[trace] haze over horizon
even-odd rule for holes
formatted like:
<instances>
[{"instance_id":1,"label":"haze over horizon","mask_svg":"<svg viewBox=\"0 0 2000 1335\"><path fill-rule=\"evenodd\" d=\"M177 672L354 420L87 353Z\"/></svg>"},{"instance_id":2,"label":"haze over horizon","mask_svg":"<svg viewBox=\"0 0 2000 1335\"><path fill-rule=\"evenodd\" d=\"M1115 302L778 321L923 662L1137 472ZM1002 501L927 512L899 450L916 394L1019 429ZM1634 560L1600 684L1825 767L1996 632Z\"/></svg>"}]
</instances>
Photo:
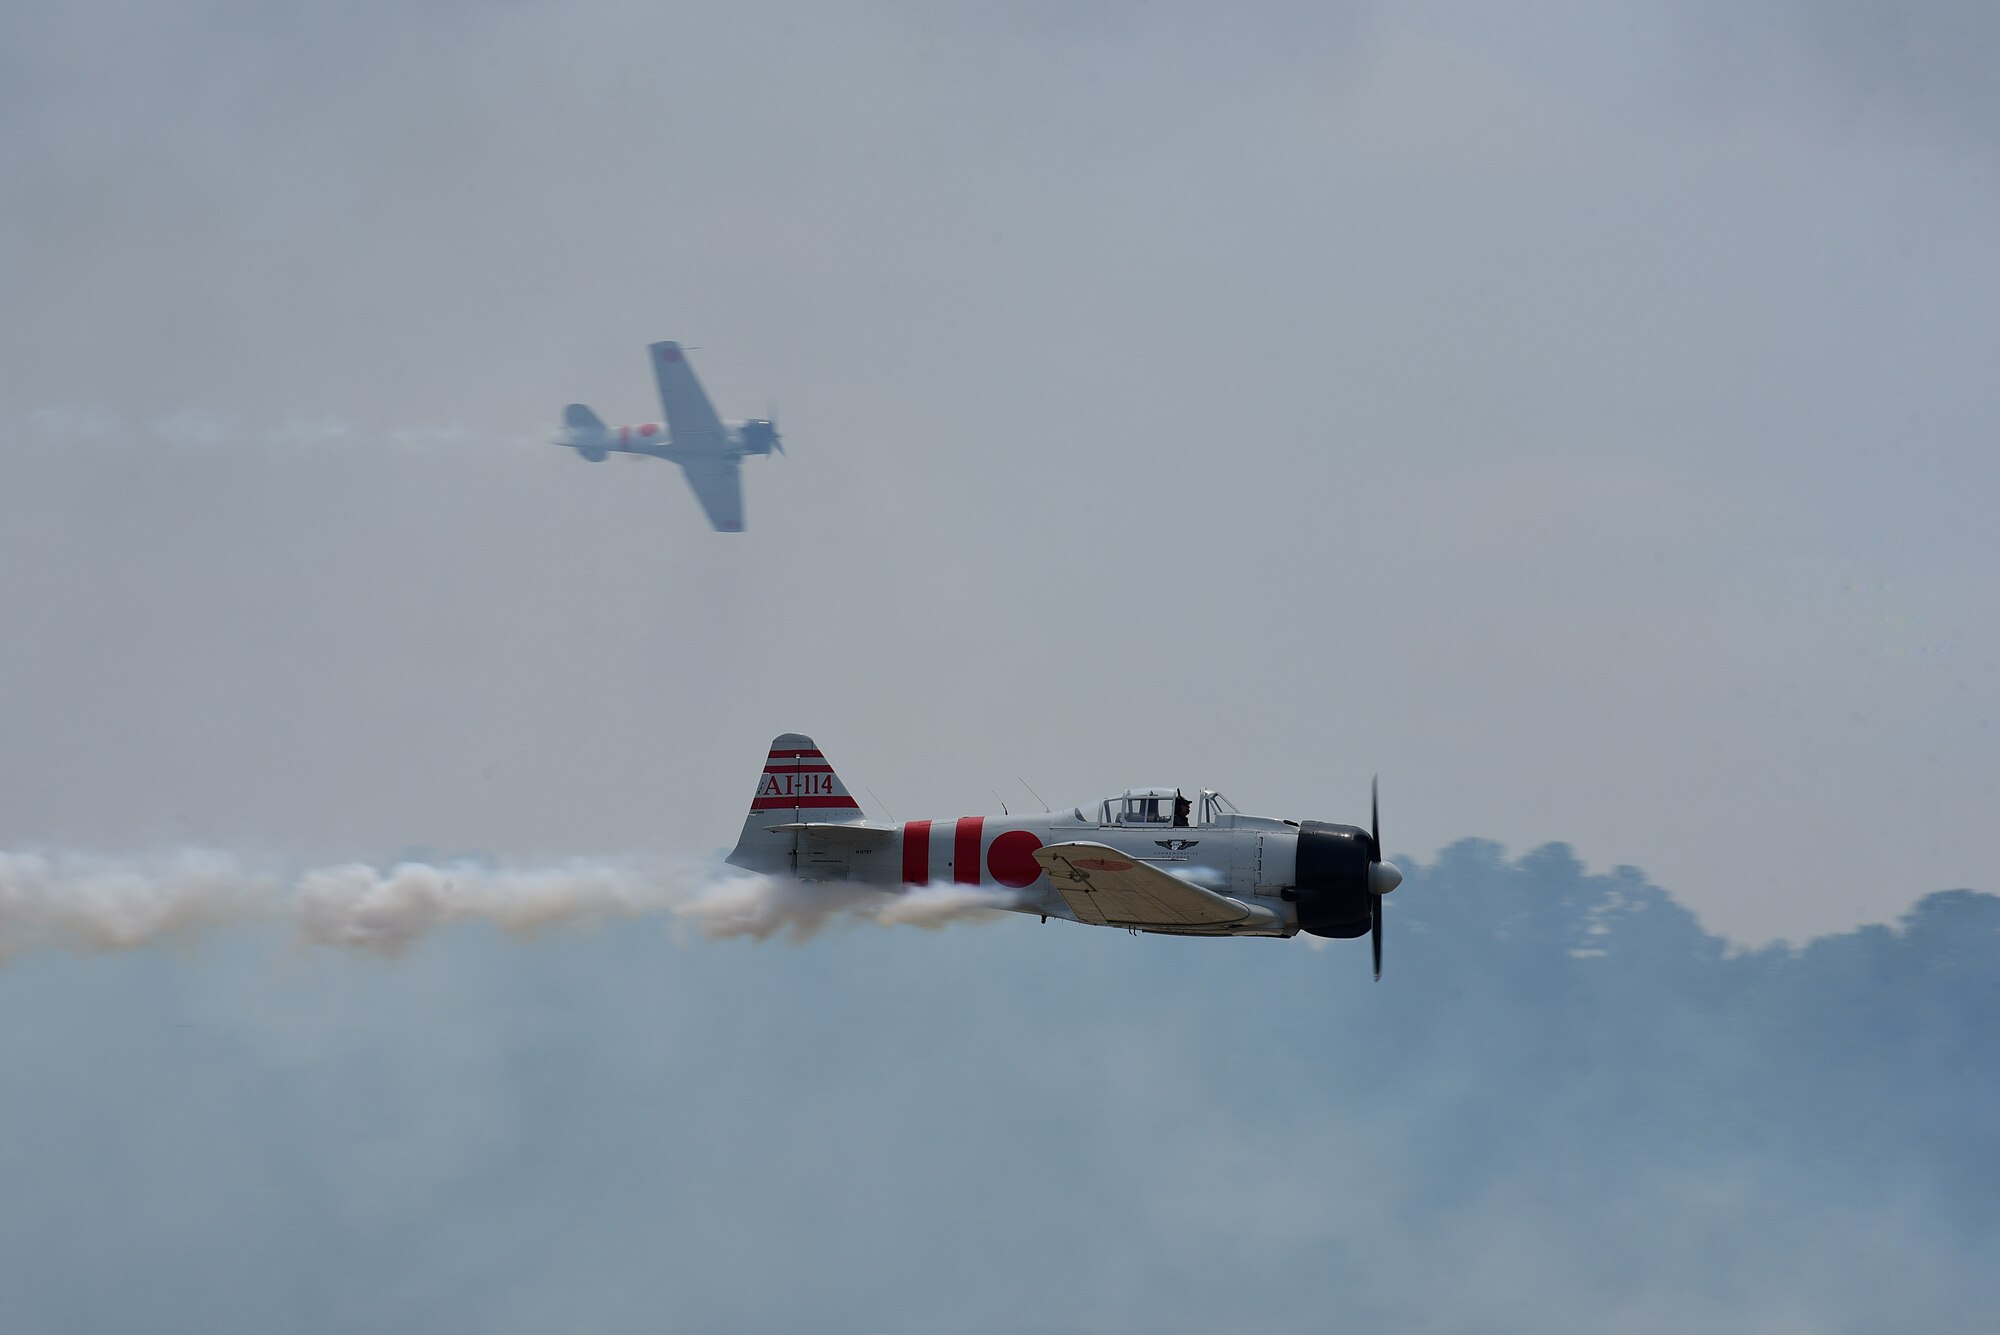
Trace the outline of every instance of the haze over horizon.
<instances>
[{"instance_id":1,"label":"haze over horizon","mask_svg":"<svg viewBox=\"0 0 2000 1335\"><path fill-rule=\"evenodd\" d=\"M271 929L237 926L165 951L86 957L30 952L0 970L0 1060L24 1078L0 1104L1 1274L21 1328L204 1332L725 1329L1290 1331L1347 1321L1438 1330L1847 1331L1975 1328L2000 1300L2000 1149L1993 1125L2000 897L1929 895L1897 926L1844 932L1800 951L1733 952L1635 871L1592 877L1558 845L1513 858L1471 839L1452 846L1391 898L1386 979L1370 982L1364 942L1163 939L1014 917L935 933L863 928L791 945L672 941L640 919L520 940L461 924L392 961L283 947Z\"/></svg>"}]
</instances>

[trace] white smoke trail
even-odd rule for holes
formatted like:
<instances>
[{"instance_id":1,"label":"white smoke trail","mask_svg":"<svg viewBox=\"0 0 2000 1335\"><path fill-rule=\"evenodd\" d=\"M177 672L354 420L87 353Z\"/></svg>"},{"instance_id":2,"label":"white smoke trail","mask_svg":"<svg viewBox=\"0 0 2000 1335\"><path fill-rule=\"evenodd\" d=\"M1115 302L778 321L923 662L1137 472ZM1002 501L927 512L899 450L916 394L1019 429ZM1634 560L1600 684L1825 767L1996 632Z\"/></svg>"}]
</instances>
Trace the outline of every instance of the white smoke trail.
<instances>
[{"instance_id":1,"label":"white smoke trail","mask_svg":"<svg viewBox=\"0 0 2000 1335\"><path fill-rule=\"evenodd\" d=\"M301 454L337 444L343 447L389 446L403 452L419 454L471 449L490 453L498 444L531 452L547 448L560 437L562 426L555 422L517 423L512 431L481 430L460 420L371 424L328 412L302 413L256 422L192 406L135 419L98 404L53 404L24 413L31 434L57 444L127 439L181 448L209 450L225 446L269 449Z\"/></svg>"},{"instance_id":2,"label":"white smoke trail","mask_svg":"<svg viewBox=\"0 0 2000 1335\"><path fill-rule=\"evenodd\" d=\"M295 449L322 446L342 439L350 433L350 424L341 418L329 414L315 417L297 416L287 419L265 437L272 444Z\"/></svg>"},{"instance_id":3,"label":"white smoke trail","mask_svg":"<svg viewBox=\"0 0 2000 1335\"><path fill-rule=\"evenodd\" d=\"M473 433L462 423L454 421L448 424L416 424L393 427L387 433L388 439L399 447L416 450L463 445L473 440ZM555 440L556 434L552 429L546 440Z\"/></svg>"},{"instance_id":4,"label":"white smoke trail","mask_svg":"<svg viewBox=\"0 0 2000 1335\"><path fill-rule=\"evenodd\" d=\"M707 937L806 940L834 922L932 928L991 916L1012 897L965 887L924 887L901 894L661 863L575 862L536 868L498 868L471 862L437 865L407 861L385 869L358 863L312 869L292 878L248 869L225 853L188 851L150 860L118 860L81 855L0 853L0 963L34 946L87 951L130 950L227 924L256 921L289 923L300 943L398 957L440 928L475 921L524 935L605 920L664 914L691 924Z\"/></svg>"},{"instance_id":5,"label":"white smoke trail","mask_svg":"<svg viewBox=\"0 0 2000 1335\"><path fill-rule=\"evenodd\" d=\"M399 956L434 928L462 921L486 921L516 934L531 934L559 926L670 908L674 905L673 880L610 864L578 864L548 869L494 870L467 863L438 867L404 862L385 872L364 863L316 870L300 878L295 899L295 920L300 939L315 944L368 950L389 957Z\"/></svg>"},{"instance_id":6,"label":"white smoke trail","mask_svg":"<svg viewBox=\"0 0 2000 1335\"><path fill-rule=\"evenodd\" d=\"M957 922L994 920L1017 901L1010 893L982 890L971 887L938 885L921 887L902 894L877 894L876 902L867 908L866 919L882 926L907 925L929 930L935 930Z\"/></svg>"},{"instance_id":7,"label":"white smoke trail","mask_svg":"<svg viewBox=\"0 0 2000 1335\"><path fill-rule=\"evenodd\" d=\"M746 937L761 941L785 932L795 941L807 940L834 918L859 908L865 893L843 885L809 884L758 875L745 875L717 881L676 908L679 915L712 939Z\"/></svg>"},{"instance_id":8,"label":"white smoke trail","mask_svg":"<svg viewBox=\"0 0 2000 1335\"><path fill-rule=\"evenodd\" d=\"M196 410L186 410L154 418L150 425L154 434L167 443L188 447L212 447L226 443L231 437L230 424L223 418Z\"/></svg>"},{"instance_id":9,"label":"white smoke trail","mask_svg":"<svg viewBox=\"0 0 2000 1335\"><path fill-rule=\"evenodd\" d=\"M278 880L249 874L227 855L189 850L146 865L78 855L0 854L0 962L32 946L51 945L90 951L131 949L185 933L230 922L270 916L277 905Z\"/></svg>"},{"instance_id":10,"label":"white smoke trail","mask_svg":"<svg viewBox=\"0 0 2000 1335\"><path fill-rule=\"evenodd\" d=\"M85 405L52 405L27 414L29 422L41 435L58 440L80 439L99 440L117 434L123 427L118 416L100 407Z\"/></svg>"},{"instance_id":11,"label":"white smoke trail","mask_svg":"<svg viewBox=\"0 0 2000 1335\"><path fill-rule=\"evenodd\" d=\"M1014 902L1013 895L958 886L925 886L901 893L838 884L801 882L762 876L742 876L714 883L689 901L676 906L675 912L713 939L747 937L761 941L782 933L795 941L805 941L830 924L845 921L937 929L955 922L987 920Z\"/></svg>"}]
</instances>

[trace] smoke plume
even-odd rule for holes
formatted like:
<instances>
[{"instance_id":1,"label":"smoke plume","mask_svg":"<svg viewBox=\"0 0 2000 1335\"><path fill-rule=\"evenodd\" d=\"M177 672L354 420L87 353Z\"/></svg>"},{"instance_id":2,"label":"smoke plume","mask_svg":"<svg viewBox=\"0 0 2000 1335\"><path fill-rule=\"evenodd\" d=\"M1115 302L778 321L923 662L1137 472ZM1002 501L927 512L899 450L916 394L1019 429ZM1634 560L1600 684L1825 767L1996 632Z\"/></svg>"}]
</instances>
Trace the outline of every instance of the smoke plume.
<instances>
[{"instance_id":1,"label":"smoke plume","mask_svg":"<svg viewBox=\"0 0 2000 1335\"><path fill-rule=\"evenodd\" d=\"M1012 895L960 886L933 885L895 894L849 886L814 884L760 876L742 876L713 882L693 898L676 906L676 911L712 939L742 937L763 940L782 933L796 941L806 940L831 923L847 921L937 929L955 922L988 918L1012 903Z\"/></svg>"},{"instance_id":2,"label":"smoke plume","mask_svg":"<svg viewBox=\"0 0 2000 1335\"><path fill-rule=\"evenodd\" d=\"M88 951L132 949L183 933L228 922L269 916L277 906L281 882L248 873L227 855L189 850L146 865L78 855L52 856L0 852L0 962L39 944Z\"/></svg>"},{"instance_id":3,"label":"smoke plume","mask_svg":"<svg viewBox=\"0 0 2000 1335\"><path fill-rule=\"evenodd\" d=\"M36 946L91 952L135 949L237 922L288 922L299 943L399 957L440 927L483 922L519 936L604 920L660 915L686 922L707 937L803 940L836 923L937 927L988 916L1010 898L963 887L922 887L903 894L658 863L581 861L531 868L496 867L476 862L401 862L385 868L360 863L314 868L292 876L248 868L229 854L193 849L156 858L120 860L81 854L0 853L0 963Z\"/></svg>"},{"instance_id":4,"label":"smoke plume","mask_svg":"<svg viewBox=\"0 0 2000 1335\"><path fill-rule=\"evenodd\" d=\"M559 423L537 422L531 429L502 433L476 430L460 420L369 424L332 413L297 413L260 422L238 421L225 414L193 406L144 418L129 416L103 404L52 404L24 414L31 435L57 445L128 437L174 447L207 449L235 445L297 451L311 450L336 443L389 445L410 452L466 447L490 450L496 443L531 448L545 446L559 437Z\"/></svg>"}]
</instances>

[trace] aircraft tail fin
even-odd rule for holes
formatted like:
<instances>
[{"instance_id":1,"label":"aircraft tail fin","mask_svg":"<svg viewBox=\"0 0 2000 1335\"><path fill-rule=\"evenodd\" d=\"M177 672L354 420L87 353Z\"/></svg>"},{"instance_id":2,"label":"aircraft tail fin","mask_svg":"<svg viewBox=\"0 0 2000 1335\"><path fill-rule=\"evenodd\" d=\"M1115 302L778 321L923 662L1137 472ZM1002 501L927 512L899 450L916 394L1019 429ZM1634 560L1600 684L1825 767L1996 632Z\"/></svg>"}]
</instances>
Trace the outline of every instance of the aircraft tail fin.
<instances>
[{"instance_id":1,"label":"aircraft tail fin","mask_svg":"<svg viewBox=\"0 0 2000 1335\"><path fill-rule=\"evenodd\" d=\"M583 404L573 403L566 406L564 413L565 425L557 444L575 449L580 456L591 462L602 462L609 452L609 434L602 420L589 408Z\"/></svg>"},{"instance_id":2,"label":"aircraft tail fin","mask_svg":"<svg viewBox=\"0 0 2000 1335\"><path fill-rule=\"evenodd\" d=\"M771 828L808 823L844 823L862 820L861 808L809 736L787 733L773 740L737 846L727 859L730 864L756 871L783 873L795 870L798 832Z\"/></svg>"}]
</instances>

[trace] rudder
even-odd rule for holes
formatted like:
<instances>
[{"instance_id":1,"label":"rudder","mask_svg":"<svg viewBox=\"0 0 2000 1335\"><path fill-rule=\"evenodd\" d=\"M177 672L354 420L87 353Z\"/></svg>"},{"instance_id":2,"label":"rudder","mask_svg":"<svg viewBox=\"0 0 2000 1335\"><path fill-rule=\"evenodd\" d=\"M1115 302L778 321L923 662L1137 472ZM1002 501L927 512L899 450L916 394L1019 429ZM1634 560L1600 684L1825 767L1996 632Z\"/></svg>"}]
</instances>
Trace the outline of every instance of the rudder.
<instances>
[{"instance_id":1,"label":"rudder","mask_svg":"<svg viewBox=\"0 0 2000 1335\"><path fill-rule=\"evenodd\" d=\"M557 443L575 449L580 456L591 463L602 462L609 452L608 433L601 419L588 407L578 402L566 406L564 413L565 428Z\"/></svg>"},{"instance_id":2,"label":"rudder","mask_svg":"<svg viewBox=\"0 0 2000 1335\"><path fill-rule=\"evenodd\" d=\"M737 845L727 860L730 864L763 872L790 872L796 869L797 832L773 830L774 826L812 822L842 823L862 820L860 807L811 737L788 732L773 740Z\"/></svg>"}]
</instances>

